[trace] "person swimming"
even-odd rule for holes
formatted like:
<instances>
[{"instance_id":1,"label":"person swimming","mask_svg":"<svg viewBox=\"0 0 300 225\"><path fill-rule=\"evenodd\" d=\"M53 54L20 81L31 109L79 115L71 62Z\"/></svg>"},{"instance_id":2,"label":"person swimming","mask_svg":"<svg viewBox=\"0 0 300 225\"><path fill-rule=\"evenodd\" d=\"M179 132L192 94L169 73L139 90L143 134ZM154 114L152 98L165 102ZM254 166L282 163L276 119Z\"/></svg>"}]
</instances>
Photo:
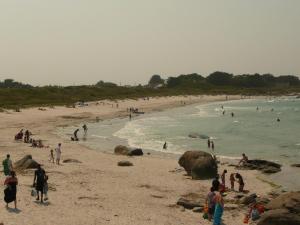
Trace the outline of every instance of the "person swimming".
<instances>
[{"instance_id":1,"label":"person swimming","mask_svg":"<svg viewBox=\"0 0 300 225\"><path fill-rule=\"evenodd\" d=\"M165 142L163 146L163 149L167 149L167 143Z\"/></svg>"},{"instance_id":2,"label":"person swimming","mask_svg":"<svg viewBox=\"0 0 300 225\"><path fill-rule=\"evenodd\" d=\"M281 119L277 118L277 122L280 122L280 120Z\"/></svg>"}]
</instances>

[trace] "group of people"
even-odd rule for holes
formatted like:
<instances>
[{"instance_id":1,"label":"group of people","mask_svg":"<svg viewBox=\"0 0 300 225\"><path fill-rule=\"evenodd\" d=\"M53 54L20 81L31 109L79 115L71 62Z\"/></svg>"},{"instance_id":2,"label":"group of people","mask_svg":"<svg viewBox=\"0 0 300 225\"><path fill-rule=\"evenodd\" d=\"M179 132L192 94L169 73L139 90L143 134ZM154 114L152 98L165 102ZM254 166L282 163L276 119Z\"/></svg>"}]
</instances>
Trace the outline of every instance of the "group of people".
<instances>
[{"instance_id":1,"label":"group of people","mask_svg":"<svg viewBox=\"0 0 300 225\"><path fill-rule=\"evenodd\" d=\"M22 129L15 135L15 139L16 141L20 141L24 140L24 143L30 143L31 145L31 147L37 148L41 148L45 147L41 139L36 140L36 139L31 138L32 134L29 130L27 130L24 132L23 133L24 129Z\"/></svg>"},{"instance_id":2,"label":"group of people","mask_svg":"<svg viewBox=\"0 0 300 225\"><path fill-rule=\"evenodd\" d=\"M71 139L73 141L79 141L78 134L78 133L80 129L77 128L74 132L73 134L73 138L72 136ZM84 136L88 135L87 134L88 128L86 124L85 123L82 127L84 132Z\"/></svg>"},{"instance_id":3,"label":"group of people","mask_svg":"<svg viewBox=\"0 0 300 225\"><path fill-rule=\"evenodd\" d=\"M221 184L219 180L220 176L218 174L216 177L212 182L212 185L208 194L207 193L205 212L203 217L209 220L209 221L213 220L213 225L220 225L224 209L224 205L223 194L227 191L226 184L226 178L227 170L224 170L222 174L221 175ZM237 181L239 185L239 192L244 192L244 185L243 177L238 173L231 173L230 178L231 190L234 190L234 182Z\"/></svg>"},{"instance_id":4,"label":"group of people","mask_svg":"<svg viewBox=\"0 0 300 225\"><path fill-rule=\"evenodd\" d=\"M7 208L9 203L14 202L15 209L17 209L17 191L18 179L16 175L16 173L13 169L13 166L12 161L9 154L7 154L6 158L2 163L3 167L3 171L5 176L4 187L5 185L4 194L4 201L6 202L6 206ZM47 191L48 193L48 182L47 184L48 177L46 174L45 170L40 167L42 166L38 164L37 168L35 172L33 183L33 187L35 188L37 196L36 200L40 200L42 202L48 200Z\"/></svg>"},{"instance_id":5,"label":"group of people","mask_svg":"<svg viewBox=\"0 0 300 225\"><path fill-rule=\"evenodd\" d=\"M209 139L208 138L207 144L209 149L210 148L211 148L213 152L215 147L215 146L213 141Z\"/></svg>"}]
</instances>

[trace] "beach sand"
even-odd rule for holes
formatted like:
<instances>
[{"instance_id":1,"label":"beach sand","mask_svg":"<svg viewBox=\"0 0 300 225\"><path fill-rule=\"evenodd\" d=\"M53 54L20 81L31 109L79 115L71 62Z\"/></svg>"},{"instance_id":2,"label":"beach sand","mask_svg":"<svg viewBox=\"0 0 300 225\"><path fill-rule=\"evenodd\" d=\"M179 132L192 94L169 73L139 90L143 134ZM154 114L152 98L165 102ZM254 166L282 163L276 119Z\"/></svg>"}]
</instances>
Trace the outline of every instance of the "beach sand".
<instances>
[{"instance_id":1,"label":"beach sand","mask_svg":"<svg viewBox=\"0 0 300 225\"><path fill-rule=\"evenodd\" d=\"M14 163L27 154L31 154L35 160L42 164L49 176L49 201L43 204L36 202L34 197L30 196L33 179L33 171L29 170L25 172L17 174L19 181L17 197L19 210L6 209L4 201L0 205L0 221L7 225L59 225L134 224L172 225L179 224L212 224L202 218L202 214L183 209L176 206L176 202L181 196L191 193L207 194L212 181L205 181L193 180L185 175L184 170L174 171L179 168L177 160L168 157L147 155L140 157L129 157L105 153L103 151L113 152L113 149L98 149L102 151L92 150L77 143L65 140L53 133L57 127L77 124L89 121L94 121L97 116L101 119L129 116L125 109L132 107L139 108L143 111L148 112L181 106L183 100L187 104L217 101L224 101L226 96L179 96L171 97L152 98L148 101L142 100L124 100L118 102L120 108L112 107L110 101L102 101L106 105L93 103L85 107L70 108L64 107L46 108L45 112L36 108L24 109L20 113L11 111L0 113L0 150L2 161L9 152ZM270 185L256 178L262 174L256 171L241 171L246 184L245 188L262 196L273 189ZM14 136L21 128L28 129L34 134L34 138L41 138L50 148L32 148L27 144L14 141ZM70 158L79 160L83 163L63 163L59 166L48 161L50 149L55 147L58 143L62 143L62 160ZM243 224L245 210L225 211L223 216L225 225L234 225ZM122 160L129 160L135 165L131 167L118 167L117 163ZM232 167L228 167L228 180L230 172L236 172ZM229 99L240 99L240 96L230 96ZM5 178L2 172L0 178L3 183ZM220 171L227 167L222 165ZM3 191L0 196L3 200Z\"/></svg>"}]
</instances>

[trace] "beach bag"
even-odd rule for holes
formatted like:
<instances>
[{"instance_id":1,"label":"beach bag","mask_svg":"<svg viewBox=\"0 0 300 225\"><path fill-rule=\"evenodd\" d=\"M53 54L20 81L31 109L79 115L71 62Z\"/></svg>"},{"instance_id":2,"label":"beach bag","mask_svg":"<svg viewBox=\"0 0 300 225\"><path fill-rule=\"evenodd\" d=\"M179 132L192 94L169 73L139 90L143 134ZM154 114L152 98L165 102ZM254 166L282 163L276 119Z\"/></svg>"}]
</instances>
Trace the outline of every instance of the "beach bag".
<instances>
[{"instance_id":1,"label":"beach bag","mask_svg":"<svg viewBox=\"0 0 300 225\"><path fill-rule=\"evenodd\" d=\"M252 221L258 220L260 217L259 211L255 208L254 208L251 213L251 217Z\"/></svg>"},{"instance_id":2,"label":"beach bag","mask_svg":"<svg viewBox=\"0 0 300 225\"><path fill-rule=\"evenodd\" d=\"M31 192L31 196L33 197L37 196L37 191L34 189L32 189Z\"/></svg>"}]
</instances>

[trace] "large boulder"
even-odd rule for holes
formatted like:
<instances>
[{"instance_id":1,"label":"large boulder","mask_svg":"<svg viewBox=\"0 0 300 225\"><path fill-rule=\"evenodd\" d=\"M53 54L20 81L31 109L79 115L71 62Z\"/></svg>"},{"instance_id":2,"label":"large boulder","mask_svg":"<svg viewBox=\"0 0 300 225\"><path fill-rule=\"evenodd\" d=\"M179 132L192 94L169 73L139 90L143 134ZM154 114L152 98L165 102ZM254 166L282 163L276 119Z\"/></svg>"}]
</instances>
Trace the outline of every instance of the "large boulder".
<instances>
[{"instance_id":1,"label":"large boulder","mask_svg":"<svg viewBox=\"0 0 300 225\"><path fill-rule=\"evenodd\" d=\"M248 160L243 166L244 169L257 170L261 171L264 173L276 173L281 171L281 165L276 163L265 160L256 159L254 160Z\"/></svg>"},{"instance_id":2,"label":"large boulder","mask_svg":"<svg viewBox=\"0 0 300 225\"><path fill-rule=\"evenodd\" d=\"M33 160L31 155L27 155L25 156L21 159L15 162L14 164L14 168L17 170L34 169L36 169L37 168L39 164L34 160Z\"/></svg>"},{"instance_id":3,"label":"large boulder","mask_svg":"<svg viewBox=\"0 0 300 225\"><path fill-rule=\"evenodd\" d=\"M272 200L265 206L266 210L270 210L268 212L264 213L258 224L259 225L286 225L284 224L291 225L300 225L300 191L296 192L293 192L285 193L279 196Z\"/></svg>"},{"instance_id":4,"label":"large boulder","mask_svg":"<svg viewBox=\"0 0 300 225\"><path fill-rule=\"evenodd\" d=\"M180 158L178 163L181 166L186 170L187 174L192 176L193 179L208 179L215 178L217 174L217 163L213 156L210 154L206 152L200 151L186 151Z\"/></svg>"},{"instance_id":5,"label":"large boulder","mask_svg":"<svg viewBox=\"0 0 300 225\"><path fill-rule=\"evenodd\" d=\"M123 155L134 156L139 156L143 155L143 153L142 149L138 148L131 148L121 145L117 145L119 146L116 146L114 150L115 154Z\"/></svg>"}]
</instances>

